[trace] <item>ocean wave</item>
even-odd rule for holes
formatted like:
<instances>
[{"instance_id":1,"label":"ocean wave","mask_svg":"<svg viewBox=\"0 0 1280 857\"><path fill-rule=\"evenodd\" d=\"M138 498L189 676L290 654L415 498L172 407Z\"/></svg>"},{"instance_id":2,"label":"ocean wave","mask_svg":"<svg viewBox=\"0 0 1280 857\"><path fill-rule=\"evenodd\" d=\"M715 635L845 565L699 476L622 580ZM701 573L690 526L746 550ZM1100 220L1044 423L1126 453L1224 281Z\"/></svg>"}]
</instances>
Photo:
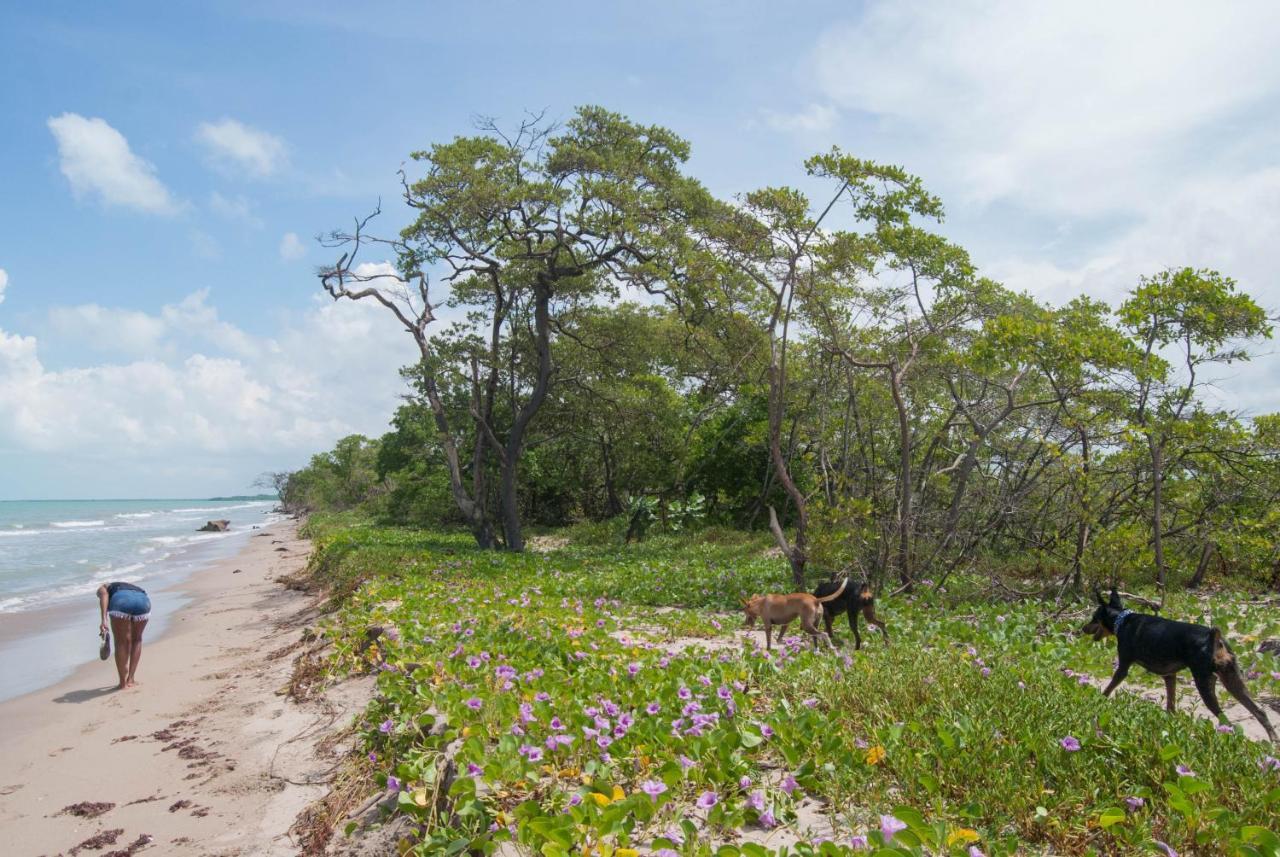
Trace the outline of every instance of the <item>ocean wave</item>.
<instances>
[{"instance_id":1,"label":"ocean wave","mask_svg":"<svg viewBox=\"0 0 1280 857\"><path fill-rule=\"evenodd\" d=\"M132 519L141 519L153 517L155 513L153 512L142 512L138 513L116 513L115 518Z\"/></svg>"},{"instance_id":2,"label":"ocean wave","mask_svg":"<svg viewBox=\"0 0 1280 857\"><path fill-rule=\"evenodd\" d=\"M257 501L252 502L221 506L177 508L174 508L167 511L179 513L228 511L239 509L256 508L264 506L272 505L272 501Z\"/></svg>"},{"instance_id":3,"label":"ocean wave","mask_svg":"<svg viewBox=\"0 0 1280 857\"><path fill-rule=\"evenodd\" d=\"M73 528L94 527L105 526L105 520L95 520L93 521L73 521L53 522L51 526L59 528Z\"/></svg>"},{"instance_id":4,"label":"ocean wave","mask_svg":"<svg viewBox=\"0 0 1280 857\"><path fill-rule=\"evenodd\" d=\"M6 530L0 531L0 537L36 536L49 531L45 530L16 529L14 530Z\"/></svg>"}]
</instances>

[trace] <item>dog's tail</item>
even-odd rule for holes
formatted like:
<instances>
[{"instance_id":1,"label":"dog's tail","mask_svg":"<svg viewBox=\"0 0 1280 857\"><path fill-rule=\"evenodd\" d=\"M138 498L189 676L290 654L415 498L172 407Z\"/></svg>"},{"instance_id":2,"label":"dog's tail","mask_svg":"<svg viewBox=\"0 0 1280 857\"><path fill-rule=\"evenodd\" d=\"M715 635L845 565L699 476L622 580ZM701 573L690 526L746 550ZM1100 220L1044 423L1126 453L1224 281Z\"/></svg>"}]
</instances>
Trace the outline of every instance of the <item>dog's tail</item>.
<instances>
[{"instance_id":1,"label":"dog's tail","mask_svg":"<svg viewBox=\"0 0 1280 857\"><path fill-rule=\"evenodd\" d=\"M1219 629L1215 627L1211 629L1212 657L1215 668L1219 670L1229 669L1235 666L1235 658L1226 643Z\"/></svg>"},{"instance_id":2,"label":"dog's tail","mask_svg":"<svg viewBox=\"0 0 1280 857\"><path fill-rule=\"evenodd\" d=\"M848 577L842 579L838 588L832 593L826 596L818 598L816 600L820 603L828 602L837 598L842 594L848 583Z\"/></svg>"}]
</instances>

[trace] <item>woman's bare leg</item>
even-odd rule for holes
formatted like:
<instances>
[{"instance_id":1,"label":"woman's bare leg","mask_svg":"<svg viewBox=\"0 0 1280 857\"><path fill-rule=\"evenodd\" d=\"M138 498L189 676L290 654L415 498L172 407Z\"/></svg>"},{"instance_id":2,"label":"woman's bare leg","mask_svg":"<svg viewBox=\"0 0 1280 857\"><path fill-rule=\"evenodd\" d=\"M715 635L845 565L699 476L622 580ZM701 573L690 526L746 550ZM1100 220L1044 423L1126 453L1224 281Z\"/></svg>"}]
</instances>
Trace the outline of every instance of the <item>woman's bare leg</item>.
<instances>
[{"instance_id":1,"label":"woman's bare leg","mask_svg":"<svg viewBox=\"0 0 1280 857\"><path fill-rule=\"evenodd\" d=\"M114 656L119 678L119 689L126 688L130 669L131 645L132 637L131 620L110 616L109 618L115 649Z\"/></svg>"},{"instance_id":2,"label":"woman's bare leg","mask_svg":"<svg viewBox=\"0 0 1280 857\"><path fill-rule=\"evenodd\" d=\"M147 620L129 622L132 626L131 646L126 686L131 687L136 684L135 679L136 670L142 653L142 639Z\"/></svg>"}]
</instances>

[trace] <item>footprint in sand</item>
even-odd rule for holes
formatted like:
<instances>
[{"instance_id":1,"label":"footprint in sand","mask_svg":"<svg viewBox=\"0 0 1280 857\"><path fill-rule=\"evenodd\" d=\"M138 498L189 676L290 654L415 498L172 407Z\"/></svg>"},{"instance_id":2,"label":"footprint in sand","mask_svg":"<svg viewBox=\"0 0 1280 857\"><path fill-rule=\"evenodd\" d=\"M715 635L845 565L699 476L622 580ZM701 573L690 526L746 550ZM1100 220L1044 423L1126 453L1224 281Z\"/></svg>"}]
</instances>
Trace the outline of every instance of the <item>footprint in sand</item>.
<instances>
[{"instance_id":1,"label":"footprint in sand","mask_svg":"<svg viewBox=\"0 0 1280 857\"><path fill-rule=\"evenodd\" d=\"M0 796L7 796L23 788L24 784L16 784L0 787Z\"/></svg>"}]
</instances>

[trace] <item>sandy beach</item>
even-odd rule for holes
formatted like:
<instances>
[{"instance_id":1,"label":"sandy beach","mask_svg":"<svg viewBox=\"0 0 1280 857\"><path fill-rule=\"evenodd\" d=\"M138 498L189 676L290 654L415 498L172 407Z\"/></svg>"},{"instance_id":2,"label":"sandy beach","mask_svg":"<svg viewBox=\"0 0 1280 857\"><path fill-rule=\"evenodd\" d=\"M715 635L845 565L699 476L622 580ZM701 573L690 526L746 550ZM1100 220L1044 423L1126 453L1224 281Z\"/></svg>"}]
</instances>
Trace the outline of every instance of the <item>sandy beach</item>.
<instances>
[{"instance_id":1,"label":"sandy beach","mask_svg":"<svg viewBox=\"0 0 1280 857\"><path fill-rule=\"evenodd\" d=\"M240 553L213 564L177 587L190 603L171 617L164 635L146 645L136 688L117 692L113 663L93 661L55 685L0 704L0 821L5 855L65 855L86 842L85 854L266 855L298 853L287 832L301 809L324 794L332 759L316 758L315 745L331 730L343 727L361 702L359 688L300 706L278 691L287 683L303 628L315 617L315 597L285 588L277 579L304 567L310 545L297 537L293 522L279 522L256 533ZM67 808L85 804L113 805L75 810ZM97 621L88 608L85 627Z\"/></svg>"}]
</instances>

